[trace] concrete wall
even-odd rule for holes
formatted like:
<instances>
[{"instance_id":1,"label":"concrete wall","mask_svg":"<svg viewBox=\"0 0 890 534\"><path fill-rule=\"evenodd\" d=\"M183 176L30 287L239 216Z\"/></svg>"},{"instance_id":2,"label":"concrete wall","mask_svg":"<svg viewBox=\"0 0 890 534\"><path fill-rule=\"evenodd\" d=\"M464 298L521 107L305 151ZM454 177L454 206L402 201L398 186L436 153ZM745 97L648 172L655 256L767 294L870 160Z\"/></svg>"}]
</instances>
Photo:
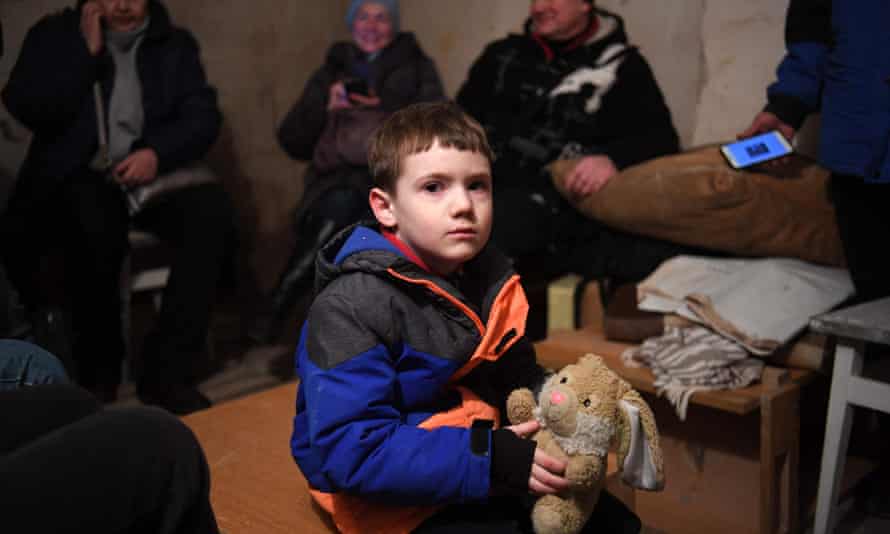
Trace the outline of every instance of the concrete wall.
<instances>
[{"instance_id":1,"label":"concrete wall","mask_svg":"<svg viewBox=\"0 0 890 534\"><path fill-rule=\"evenodd\" d=\"M227 174L227 184L240 212L245 246L259 286L270 287L291 250L290 216L302 192L303 164L291 160L279 147L275 137L277 125L301 93L308 78L322 63L326 50L335 40L347 37L342 19L346 0L317 2L285 0L165 0L176 23L193 30L202 46L202 53L209 79L218 88L220 103L226 119L225 128L210 157L211 163Z\"/></svg>"},{"instance_id":2,"label":"concrete wall","mask_svg":"<svg viewBox=\"0 0 890 534\"><path fill-rule=\"evenodd\" d=\"M226 184L236 199L250 259L262 286L268 286L289 251L289 214L300 196L302 166L285 157L274 140L274 130L333 40L347 36L341 20L349 0L317 2L305 0L166 0L176 22L191 29L201 42L204 61L212 83L218 88L226 120L224 133L211 156L211 163L225 172ZM783 52L783 22L788 0L669 0L598 0L598 5L624 16L631 39L649 60L665 94L685 147L733 138L763 105L764 91ZM520 29L528 10L528 1L506 0L406 0L402 1L403 27L416 32L425 50L436 60L449 94L454 96L472 62L487 42ZM6 79L26 29L47 11L74 4L74 0L0 0L7 52L0 62L0 84ZM0 141L0 170L13 171L19 164L25 144ZM13 134L24 139L28 133L18 126Z\"/></svg>"}]
</instances>

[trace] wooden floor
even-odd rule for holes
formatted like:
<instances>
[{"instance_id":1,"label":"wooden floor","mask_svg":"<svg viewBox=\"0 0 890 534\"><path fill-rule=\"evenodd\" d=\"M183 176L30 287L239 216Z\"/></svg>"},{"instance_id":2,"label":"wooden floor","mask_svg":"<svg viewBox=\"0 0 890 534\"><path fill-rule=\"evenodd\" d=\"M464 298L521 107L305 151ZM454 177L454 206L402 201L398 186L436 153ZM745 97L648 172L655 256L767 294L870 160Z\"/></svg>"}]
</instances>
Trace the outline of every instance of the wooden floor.
<instances>
[{"instance_id":1,"label":"wooden floor","mask_svg":"<svg viewBox=\"0 0 890 534\"><path fill-rule=\"evenodd\" d=\"M262 391L267 391L283 383L280 371L271 372L270 366L279 367L286 366L289 359L293 357L295 346L294 339L289 339L279 345L255 345L234 334L228 320L224 317L216 321L216 353L218 369L199 385L200 389L216 404L226 403ZM837 534L874 534L890 532L890 520L867 516L849 502L842 506L843 516L836 530ZM131 405L139 403L132 384L123 384L117 405ZM644 534L663 534L655 525L649 525L644 530ZM242 531L239 527L228 534Z\"/></svg>"}]
</instances>

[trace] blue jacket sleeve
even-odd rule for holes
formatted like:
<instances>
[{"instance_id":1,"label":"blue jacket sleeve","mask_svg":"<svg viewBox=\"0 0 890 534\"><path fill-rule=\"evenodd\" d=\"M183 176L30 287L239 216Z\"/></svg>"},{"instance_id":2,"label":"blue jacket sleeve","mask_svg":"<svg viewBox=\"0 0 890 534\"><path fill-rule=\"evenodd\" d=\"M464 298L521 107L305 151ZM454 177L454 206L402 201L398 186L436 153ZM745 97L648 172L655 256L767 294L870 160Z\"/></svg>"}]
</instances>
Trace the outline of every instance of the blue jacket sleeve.
<instances>
[{"instance_id":1,"label":"blue jacket sleeve","mask_svg":"<svg viewBox=\"0 0 890 534\"><path fill-rule=\"evenodd\" d=\"M777 81L767 88L768 102L766 109L794 128L799 128L806 116L820 108L825 68L831 40L831 0L792 0L787 13L785 37L786 41L787 53L777 70Z\"/></svg>"},{"instance_id":2,"label":"blue jacket sleeve","mask_svg":"<svg viewBox=\"0 0 890 534\"><path fill-rule=\"evenodd\" d=\"M471 452L470 429L444 427L429 431L405 423L406 414L399 407L397 381L405 378L397 373L392 355L380 336L370 328L353 302L342 296L329 296L316 301L310 313L298 359L302 398L305 406L305 427L294 431L305 432L308 451L293 450L295 457L312 485L324 491L343 492L371 499L403 505L423 505L481 499L488 495L490 484L490 455Z\"/></svg>"}]
</instances>

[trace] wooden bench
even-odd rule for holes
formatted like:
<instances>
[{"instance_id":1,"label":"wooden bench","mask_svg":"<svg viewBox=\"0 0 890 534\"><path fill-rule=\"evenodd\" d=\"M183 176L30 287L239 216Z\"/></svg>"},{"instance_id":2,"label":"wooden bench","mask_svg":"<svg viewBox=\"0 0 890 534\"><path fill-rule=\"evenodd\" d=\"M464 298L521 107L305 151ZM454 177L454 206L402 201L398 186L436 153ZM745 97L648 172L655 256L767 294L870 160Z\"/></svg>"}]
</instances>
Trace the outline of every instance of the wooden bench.
<instances>
[{"instance_id":1,"label":"wooden bench","mask_svg":"<svg viewBox=\"0 0 890 534\"><path fill-rule=\"evenodd\" d=\"M744 518L729 519L726 523L720 516L722 510L741 507L742 502L709 503L706 487L700 497L703 506L701 517L691 518L679 509L669 518L670 511L660 510L656 527L671 532L748 532L773 533L796 532L799 526L798 499L798 467L800 443L800 420L799 403L801 386L813 380L817 373L807 370L786 370L771 368L765 374L764 383L737 390L694 393L689 409L699 406L734 415L749 423L755 417L757 425L735 425L710 413L690 414L688 420L700 417L698 432L702 441L709 439L708 432L718 435L746 434L738 436L738 449L745 449L744 442L759 434L759 443L754 444L758 454L754 460L743 458L733 464L733 444L725 439L720 447L715 447L715 465L726 467L725 476L733 476L733 468L743 477L746 466L756 466L759 471L758 497L754 503L755 510L732 510L735 516L742 514L757 518L755 528L747 529L743 526ZM602 355L609 366L639 391L654 394L654 377L649 369L625 367L619 355L633 345L606 340L600 330L593 325L582 329L551 332L545 340L536 344L539 362L546 367L558 368L575 361L582 353L591 352ZM670 465L679 457L690 456L689 461L695 462L696 451L686 450L691 444L683 442L689 427L679 421L665 401L650 400L663 436L663 446L672 448L665 451L667 484L666 492L671 489L672 472L687 471L699 479L691 481L684 491L691 493L696 484L714 484L719 474L698 472L683 465ZM637 511L646 523L647 508L659 508L658 494L650 495L639 493L637 499ZM735 519L739 529L731 528ZM680 501L690 496L677 496Z\"/></svg>"},{"instance_id":2,"label":"wooden bench","mask_svg":"<svg viewBox=\"0 0 890 534\"><path fill-rule=\"evenodd\" d=\"M211 474L211 499L221 531L227 534L287 534L300 533L310 534L336 532L327 515L315 505L308 493L307 483L291 457L289 445L294 411L296 383L288 383L263 392L257 393L186 416L182 419L194 431L206 454ZM635 493L620 481L616 473L614 457L610 455L608 489L633 510Z\"/></svg>"}]
</instances>

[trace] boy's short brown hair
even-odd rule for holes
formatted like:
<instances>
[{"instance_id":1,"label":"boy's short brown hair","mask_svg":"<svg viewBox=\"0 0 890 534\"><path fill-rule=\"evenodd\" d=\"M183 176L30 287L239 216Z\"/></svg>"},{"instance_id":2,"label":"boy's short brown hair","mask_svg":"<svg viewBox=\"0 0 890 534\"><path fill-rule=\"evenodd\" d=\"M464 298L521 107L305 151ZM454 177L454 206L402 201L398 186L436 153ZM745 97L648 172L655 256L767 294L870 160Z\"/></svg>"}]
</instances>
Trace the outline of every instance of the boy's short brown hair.
<instances>
[{"instance_id":1,"label":"boy's short brown hair","mask_svg":"<svg viewBox=\"0 0 890 534\"><path fill-rule=\"evenodd\" d=\"M371 138L369 149L369 168L375 186L389 192L394 192L396 181L400 174L402 162L408 155L428 151L436 141L443 147L476 152L484 156L491 162L493 155L484 131L480 124L461 110L459 106L452 102L435 102L414 104L396 112L384 122Z\"/></svg>"}]
</instances>

